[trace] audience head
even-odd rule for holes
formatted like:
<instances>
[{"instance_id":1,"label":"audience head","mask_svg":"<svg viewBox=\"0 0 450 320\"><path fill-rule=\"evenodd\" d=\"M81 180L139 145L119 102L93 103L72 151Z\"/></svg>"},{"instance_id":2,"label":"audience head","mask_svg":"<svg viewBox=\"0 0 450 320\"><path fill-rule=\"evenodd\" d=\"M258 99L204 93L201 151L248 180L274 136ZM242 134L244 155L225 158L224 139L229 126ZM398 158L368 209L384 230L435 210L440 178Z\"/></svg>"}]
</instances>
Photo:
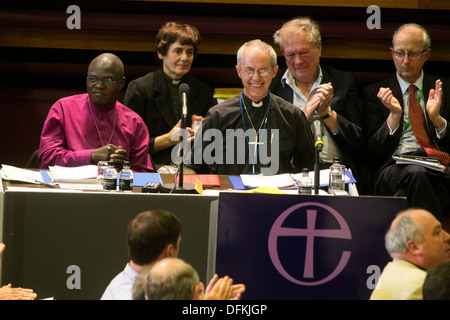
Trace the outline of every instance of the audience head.
<instances>
[{"instance_id":1,"label":"audience head","mask_svg":"<svg viewBox=\"0 0 450 320\"><path fill-rule=\"evenodd\" d=\"M158 300L195 300L202 299L204 294L204 287L200 280L197 272L191 265L178 258L165 258L160 260L144 271L137 279L133 288L133 299Z\"/></svg>"},{"instance_id":2,"label":"audience head","mask_svg":"<svg viewBox=\"0 0 450 320\"><path fill-rule=\"evenodd\" d=\"M285 58L288 69L297 82L313 83L317 78L318 74L322 47L321 36L319 26L315 21L308 17L297 17L285 23L282 28L275 32L274 36L274 42L279 45L281 51Z\"/></svg>"},{"instance_id":3,"label":"audience head","mask_svg":"<svg viewBox=\"0 0 450 320\"><path fill-rule=\"evenodd\" d=\"M391 257L406 260L426 270L446 261L450 261L450 236L446 231L442 229L441 223L427 210L411 208L400 212L393 221L385 237L385 242L386 248Z\"/></svg>"},{"instance_id":4,"label":"audience head","mask_svg":"<svg viewBox=\"0 0 450 320\"><path fill-rule=\"evenodd\" d=\"M159 31L156 37L156 49L158 56L163 62L163 71L169 76L174 79L180 79L189 72L197 52L197 48L201 39L199 32L196 28L190 25L173 22L167 22Z\"/></svg>"},{"instance_id":5,"label":"audience head","mask_svg":"<svg viewBox=\"0 0 450 320\"><path fill-rule=\"evenodd\" d=\"M411 23L403 25L395 31L392 41L392 46L391 50L392 56L398 75L407 82L412 83L418 79L421 76L424 63L428 60L431 53L431 40L429 35L423 27L417 24Z\"/></svg>"},{"instance_id":6,"label":"audience head","mask_svg":"<svg viewBox=\"0 0 450 320\"><path fill-rule=\"evenodd\" d=\"M99 107L107 107L115 104L119 97L121 91L125 84L124 67L122 62L115 54L105 53L96 57L90 64L88 68L87 79L87 90L90 100Z\"/></svg>"},{"instance_id":7,"label":"audience head","mask_svg":"<svg viewBox=\"0 0 450 320\"><path fill-rule=\"evenodd\" d=\"M450 300L450 262L446 262L438 265L428 270L423 286L423 300Z\"/></svg>"},{"instance_id":8,"label":"audience head","mask_svg":"<svg viewBox=\"0 0 450 320\"><path fill-rule=\"evenodd\" d=\"M236 70L244 86L244 94L255 102L259 102L268 95L270 83L275 76L278 69L276 52L270 45L260 40L252 40L241 46L237 53L237 61Z\"/></svg>"},{"instance_id":9,"label":"audience head","mask_svg":"<svg viewBox=\"0 0 450 320\"><path fill-rule=\"evenodd\" d=\"M181 224L177 217L165 210L149 210L138 214L130 223L128 227L127 237L127 241L130 260L137 264L142 266L150 264L163 257L169 256L176 257L178 254L181 228Z\"/></svg>"}]
</instances>

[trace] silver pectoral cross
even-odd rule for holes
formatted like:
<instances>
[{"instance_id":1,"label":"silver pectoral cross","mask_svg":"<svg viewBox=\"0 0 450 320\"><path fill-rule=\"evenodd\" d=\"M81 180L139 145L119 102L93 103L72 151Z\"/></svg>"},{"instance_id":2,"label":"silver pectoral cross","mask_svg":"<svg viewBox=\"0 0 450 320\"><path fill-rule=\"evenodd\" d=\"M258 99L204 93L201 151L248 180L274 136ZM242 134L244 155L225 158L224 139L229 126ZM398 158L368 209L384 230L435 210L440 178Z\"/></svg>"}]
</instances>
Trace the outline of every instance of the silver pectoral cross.
<instances>
[{"instance_id":1,"label":"silver pectoral cross","mask_svg":"<svg viewBox=\"0 0 450 320\"><path fill-rule=\"evenodd\" d=\"M249 145L254 145L254 151L252 159L252 170L254 174L255 172L255 165L257 161L258 149L259 145L263 145L264 143L265 142L260 142L258 141L258 137L256 134L255 139L255 141L253 142L249 142L248 141Z\"/></svg>"}]
</instances>

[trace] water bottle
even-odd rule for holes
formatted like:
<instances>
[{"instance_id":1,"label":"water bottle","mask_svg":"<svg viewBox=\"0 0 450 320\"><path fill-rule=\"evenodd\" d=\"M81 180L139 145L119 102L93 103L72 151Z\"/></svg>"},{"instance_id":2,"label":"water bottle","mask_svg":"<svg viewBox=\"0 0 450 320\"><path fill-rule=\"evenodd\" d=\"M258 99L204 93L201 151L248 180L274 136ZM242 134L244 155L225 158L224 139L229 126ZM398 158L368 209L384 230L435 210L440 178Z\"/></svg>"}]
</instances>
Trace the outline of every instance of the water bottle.
<instances>
[{"instance_id":1,"label":"water bottle","mask_svg":"<svg viewBox=\"0 0 450 320\"><path fill-rule=\"evenodd\" d=\"M117 186L117 172L115 168L114 167L114 162L109 160L107 169L105 170L104 177L104 190L111 191L115 191Z\"/></svg>"},{"instance_id":2,"label":"water bottle","mask_svg":"<svg viewBox=\"0 0 450 320\"><path fill-rule=\"evenodd\" d=\"M333 163L330 167L329 170L329 182L328 193L330 194L334 194L338 191L345 191L345 166L343 166L338 158L334 158Z\"/></svg>"},{"instance_id":3,"label":"water bottle","mask_svg":"<svg viewBox=\"0 0 450 320\"><path fill-rule=\"evenodd\" d=\"M104 189L104 173L108 166L108 161L99 161L98 164L98 168L97 183L100 187L101 185L101 189Z\"/></svg>"},{"instance_id":4,"label":"water bottle","mask_svg":"<svg viewBox=\"0 0 450 320\"><path fill-rule=\"evenodd\" d=\"M309 171L308 168L304 168L300 177L298 180L298 193L300 194L307 195L311 195L312 193L312 189L313 183L312 179L309 175Z\"/></svg>"},{"instance_id":5,"label":"water bottle","mask_svg":"<svg viewBox=\"0 0 450 320\"><path fill-rule=\"evenodd\" d=\"M124 161L122 170L120 171L119 176L119 190L122 191L132 191L133 189L133 172L130 168L130 164L129 161Z\"/></svg>"}]
</instances>

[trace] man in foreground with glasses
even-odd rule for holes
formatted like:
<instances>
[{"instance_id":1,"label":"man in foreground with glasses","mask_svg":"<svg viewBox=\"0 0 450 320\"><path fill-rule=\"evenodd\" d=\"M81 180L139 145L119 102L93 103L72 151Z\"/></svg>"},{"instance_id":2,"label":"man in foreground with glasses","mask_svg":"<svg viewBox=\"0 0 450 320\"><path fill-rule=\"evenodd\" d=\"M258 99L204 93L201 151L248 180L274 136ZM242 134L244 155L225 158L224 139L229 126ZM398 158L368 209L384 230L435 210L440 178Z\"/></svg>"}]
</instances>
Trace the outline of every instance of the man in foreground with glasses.
<instances>
[{"instance_id":1,"label":"man in foreground with glasses","mask_svg":"<svg viewBox=\"0 0 450 320\"><path fill-rule=\"evenodd\" d=\"M246 43L238 50L236 70L242 82L244 88L242 93L223 102L211 108L205 118L196 136L192 153L191 164L187 165L197 173L212 173L233 175L246 174L271 174L295 172L301 172L302 168L308 168L312 171L314 164L314 146L312 134L307 119L302 111L279 97L270 93L269 88L272 79L278 71L277 58L274 48L260 40L254 40Z\"/></svg>"},{"instance_id":2,"label":"man in foreground with glasses","mask_svg":"<svg viewBox=\"0 0 450 320\"><path fill-rule=\"evenodd\" d=\"M112 160L119 169L124 161L130 161L132 170L140 172L152 172L153 169L148 151L149 132L142 119L136 113L117 101L119 94L125 83L124 68L120 59L112 54L105 53L98 56L89 65L87 77L87 93L63 98L56 102L50 110L42 130L39 151L39 167L44 169L54 165L73 167L91 164L96 164L101 160L107 161Z\"/></svg>"},{"instance_id":3,"label":"man in foreground with glasses","mask_svg":"<svg viewBox=\"0 0 450 320\"><path fill-rule=\"evenodd\" d=\"M321 36L318 24L308 17L297 17L285 23L274 35L274 42L278 45L285 58L287 68L280 71L271 84L270 91L275 94L292 103L303 111L307 118L311 122L314 113L318 113L322 118L324 126L323 135L324 145L319 157L326 167L332 164L336 156L348 167L352 168L353 172L357 177L357 161L362 149L362 139L361 118L357 100L357 89L351 73L342 71L320 63L322 48Z\"/></svg>"},{"instance_id":4,"label":"man in foreground with glasses","mask_svg":"<svg viewBox=\"0 0 450 320\"><path fill-rule=\"evenodd\" d=\"M450 173L447 167L449 163L450 137L447 122L450 116L450 84L423 72L423 65L429 59L431 52L431 40L426 30L417 24L405 24L394 33L391 50L394 63L397 71L396 75L364 89L363 127L366 131L366 141L368 159L370 159L370 173L374 194L384 196L405 196L409 206L422 208L431 212L440 220L443 213L447 211L450 205ZM442 171L432 170L416 164L396 164L393 156L410 155L436 159L444 166Z\"/></svg>"}]
</instances>

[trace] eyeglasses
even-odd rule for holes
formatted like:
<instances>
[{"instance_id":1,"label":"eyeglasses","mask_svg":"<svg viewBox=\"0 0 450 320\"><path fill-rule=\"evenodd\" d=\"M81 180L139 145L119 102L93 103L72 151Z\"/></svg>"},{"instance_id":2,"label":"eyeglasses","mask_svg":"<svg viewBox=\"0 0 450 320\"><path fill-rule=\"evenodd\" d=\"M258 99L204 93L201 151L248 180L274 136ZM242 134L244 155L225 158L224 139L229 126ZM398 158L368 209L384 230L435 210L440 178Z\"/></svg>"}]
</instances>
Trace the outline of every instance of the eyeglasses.
<instances>
[{"instance_id":1,"label":"eyeglasses","mask_svg":"<svg viewBox=\"0 0 450 320\"><path fill-rule=\"evenodd\" d=\"M424 49L424 50L420 52L414 51L395 50L393 52L394 56L398 58L404 58L406 54L410 58L416 58L423 54L427 49Z\"/></svg>"},{"instance_id":2,"label":"eyeglasses","mask_svg":"<svg viewBox=\"0 0 450 320\"><path fill-rule=\"evenodd\" d=\"M270 75L271 70L265 68L261 69L254 71L256 70L249 68L247 68L243 70L241 69L244 74L249 77L253 77L254 76L257 71L261 77L266 77Z\"/></svg>"},{"instance_id":3,"label":"eyeglasses","mask_svg":"<svg viewBox=\"0 0 450 320\"><path fill-rule=\"evenodd\" d=\"M100 79L96 77L89 76L88 75L87 80L90 84L95 85L99 84L101 81L105 87L109 87L116 83L117 81L110 78L108 78Z\"/></svg>"}]
</instances>

